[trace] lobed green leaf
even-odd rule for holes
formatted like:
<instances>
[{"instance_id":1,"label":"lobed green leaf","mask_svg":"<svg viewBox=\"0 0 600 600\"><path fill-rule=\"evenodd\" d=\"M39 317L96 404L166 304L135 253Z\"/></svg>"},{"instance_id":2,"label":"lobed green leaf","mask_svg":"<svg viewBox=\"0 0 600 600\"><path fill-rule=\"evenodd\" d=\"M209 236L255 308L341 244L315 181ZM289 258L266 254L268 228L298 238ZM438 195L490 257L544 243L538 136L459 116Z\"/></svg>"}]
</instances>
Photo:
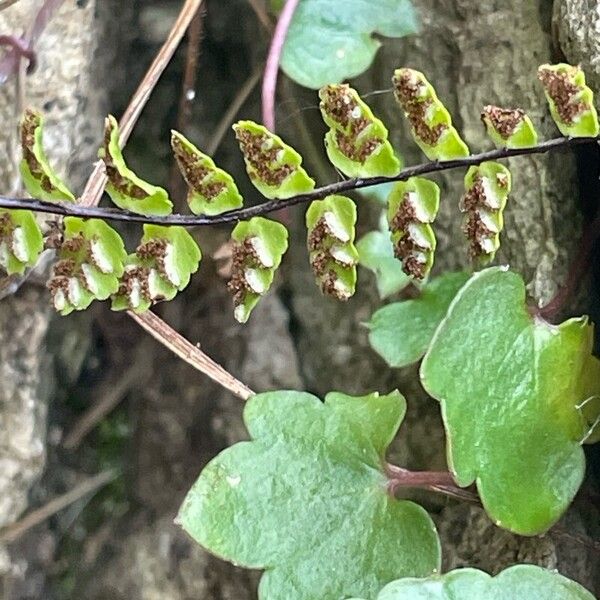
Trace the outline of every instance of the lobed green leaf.
<instances>
[{"instance_id":1,"label":"lobed green leaf","mask_svg":"<svg viewBox=\"0 0 600 600\"><path fill-rule=\"evenodd\" d=\"M400 579L387 585L377 597L377 600L534 600L595 600L593 595L579 584L555 572L530 564L514 565L493 577L480 570L468 568L457 569L444 575L421 579L413 578Z\"/></svg>"},{"instance_id":2,"label":"lobed green leaf","mask_svg":"<svg viewBox=\"0 0 600 600\"><path fill-rule=\"evenodd\" d=\"M390 304L376 311L368 324L370 345L386 362L391 367L397 368L407 366L420 360L427 350L436 329L446 314L450 304L460 289L469 278L469 274L462 272L446 273L425 284L417 298Z\"/></svg>"},{"instance_id":3,"label":"lobed green leaf","mask_svg":"<svg viewBox=\"0 0 600 600\"><path fill-rule=\"evenodd\" d=\"M181 134L176 131L172 131L171 144L179 169L189 188L187 201L193 214L214 216L243 206L243 199L232 177L225 171L217 167L212 159L207 155L203 153Z\"/></svg>"},{"instance_id":4,"label":"lobed green leaf","mask_svg":"<svg viewBox=\"0 0 600 600\"><path fill-rule=\"evenodd\" d=\"M346 84L328 84L319 91L321 113L325 122L330 128L325 137L325 144L328 157L332 164L346 175L352 177L393 176L399 173L401 165L388 139L388 132L382 121L376 118L369 107L360 97L356 91Z\"/></svg>"},{"instance_id":5,"label":"lobed green leaf","mask_svg":"<svg viewBox=\"0 0 600 600\"><path fill-rule=\"evenodd\" d=\"M587 399L600 393L600 379L586 382L584 374L592 359L593 328L584 317L553 326L530 314L525 302L525 285L520 276L502 268L489 268L474 275L458 293L433 338L421 366L421 381L427 392L440 401L447 438L448 461L457 484L463 487L476 483L484 508L497 525L523 535L535 535L548 530L567 509L584 477L585 461L581 443L589 432L589 422L598 415L582 414L581 405Z\"/></svg>"},{"instance_id":6,"label":"lobed green leaf","mask_svg":"<svg viewBox=\"0 0 600 600\"><path fill-rule=\"evenodd\" d=\"M538 142L538 136L531 120L525 112L521 109L509 109L501 108L496 106L488 105L484 109L481 115L482 120L489 136L497 148L523 148L536 146Z\"/></svg>"},{"instance_id":7,"label":"lobed green leaf","mask_svg":"<svg viewBox=\"0 0 600 600\"><path fill-rule=\"evenodd\" d=\"M104 300L117 291L119 286L119 279L123 273L126 251L120 235L103 221L98 219L85 220L77 217L65 217L64 222L64 233L63 240L57 251L58 259L53 268L52 276L48 283L48 287L52 295L55 308L63 315L70 314L73 310L85 310L94 299Z\"/></svg>"},{"instance_id":8,"label":"lobed green leaf","mask_svg":"<svg viewBox=\"0 0 600 600\"><path fill-rule=\"evenodd\" d=\"M325 294L342 301L348 300L355 292L357 275L356 268L358 261L358 253L354 245L356 217L356 207L353 201L343 196L331 195L322 200L311 202L306 214L307 242L311 266L321 290Z\"/></svg>"},{"instance_id":9,"label":"lobed green leaf","mask_svg":"<svg viewBox=\"0 0 600 600\"><path fill-rule=\"evenodd\" d=\"M260 217L255 217L247 221L239 222L232 232L233 254L232 275L227 287L233 296L234 306L234 315L238 322L245 323L261 297L267 293L273 281L275 273L288 246L288 234L286 229L282 224Z\"/></svg>"},{"instance_id":10,"label":"lobed green leaf","mask_svg":"<svg viewBox=\"0 0 600 600\"><path fill-rule=\"evenodd\" d=\"M259 586L260 600L335 598L346 598L357 595L373 599L381 586L399 576L428 576L440 568L440 546L433 522L424 510L412 502L393 499L387 489L387 478L382 469L384 454L405 415L405 400L397 391L381 397L377 393L362 397L352 397L339 393L328 394L324 403L310 393L279 391L255 395L245 405L244 420L253 441L239 443L225 450L208 464L188 494L180 510L178 521L195 540L211 552L238 565L265 570Z\"/></svg>"},{"instance_id":11,"label":"lobed green leaf","mask_svg":"<svg viewBox=\"0 0 600 600\"><path fill-rule=\"evenodd\" d=\"M410 124L414 140L428 158L435 161L446 161L469 156L469 149L452 124L451 116L438 97L434 89L421 72L407 68L396 69L392 80L395 96Z\"/></svg>"},{"instance_id":12,"label":"lobed green leaf","mask_svg":"<svg viewBox=\"0 0 600 600\"><path fill-rule=\"evenodd\" d=\"M464 180L465 192L460 202L460 210L465 214L463 229L469 243L469 253L472 259L480 265L488 263L493 259L500 246L500 234L504 225L503 213L511 190L512 182L510 171L500 163L490 161L469 168Z\"/></svg>"},{"instance_id":13,"label":"lobed green leaf","mask_svg":"<svg viewBox=\"0 0 600 600\"><path fill-rule=\"evenodd\" d=\"M600 127L592 91L586 84L584 71L579 67L562 63L554 65L544 64L538 68L538 77L542 84L548 101L552 117L562 134L569 137L597 137L600 133Z\"/></svg>"},{"instance_id":14,"label":"lobed green leaf","mask_svg":"<svg viewBox=\"0 0 600 600\"><path fill-rule=\"evenodd\" d=\"M311 191L315 186L315 182L301 166L302 158L292 147L284 143L281 138L255 122L246 120L238 122L233 128L240 145L244 158L248 175L256 188L266 197L272 199L283 199Z\"/></svg>"},{"instance_id":15,"label":"lobed green leaf","mask_svg":"<svg viewBox=\"0 0 600 600\"><path fill-rule=\"evenodd\" d=\"M42 232L34 214L30 211L20 210L0 210L0 265L9 274L22 274L27 267L34 267L44 247Z\"/></svg>"},{"instance_id":16,"label":"lobed green leaf","mask_svg":"<svg viewBox=\"0 0 600 600\"><path fill-rule=\"evenodd\" d=\"M410 277L405 274L399 261L395 258L393 247L387 227L387 220L383 214L383 231L371 231L364 235L356 244L360 265L372 271L375 275L377 288L380 298L384 299L399 292L411 282Z\"/></svg>"},{"instance_id":17,"label":"lobed green leaf","mask_svg":"<svg viewBox=\"0 0 600 600\"><path fill-rule=\"evenodd\" d=\"M302 0L297 7L285 40L281 61L282 70L296 82L306 87L317 89L331 82L338 83L357 76L369 68L381 44L372 34L376 33L389 37L402 37L418 31L417 15L410 0L345 0L342 10L338 0Z\"/></svg>"},{"instance_id":18,"label":"lobed green leaf","mask_svg":"<svg viewBox=\"0 0 600 600\"><path fill-rule=\"evenodd\" d=\"M402 261L402 266L405 273L418 280L424 280L429 274L433 265L435 249L437 244L434 232L431 226L437 215L439 207L440 190L436 184L424 178L412 177L406 181L402 181L395 184L388 198L388 221L395 257Z\"/></svg>"},{"instance_id":19,"label":"lobed green leaf","mask_svg":"<svg viewBox=\"0 0 600 600\"><path fill-rule=\"evenodd\" d=\"M75 197L50 165L43 147L43 118L42 114L32 109L26 109L21 122L21 144L23 157L19 165L20 172L23 183L29 194L35 198L47 201L66 201L75 202Z\"/></svg>"},{"instance_id":20,"label":"lobed green leaf","mask_svg":"<svg viewBox=\"0 0 600 600\"><path fill-rule=\"evenodd\" d=\"M132 310L138 313L144 312L157 302L171 300L188 285L192 274L198 270L202 255L197 243L183 227L145 224L143 237L135 253L128 257L118 288L112 299L112 310Z\"/></svg>"},{"instance_id":21,"label":"lobed green leaf","mask_svg":"<svg viewBox=\"0 0 600 600\"><path fill-rule=\"evenodd\" d=\"M106 190L115 205L122 209L146 216L157 215L169 215L172 211L172 203L169 198L167 191L160 187L151 184L143 180L127 167L121 151L119 136L119 128L116 119L111 115L106 120L104 145L99 152L99 156L104 162L108 179Z\"/></svg>"}]
</instances>

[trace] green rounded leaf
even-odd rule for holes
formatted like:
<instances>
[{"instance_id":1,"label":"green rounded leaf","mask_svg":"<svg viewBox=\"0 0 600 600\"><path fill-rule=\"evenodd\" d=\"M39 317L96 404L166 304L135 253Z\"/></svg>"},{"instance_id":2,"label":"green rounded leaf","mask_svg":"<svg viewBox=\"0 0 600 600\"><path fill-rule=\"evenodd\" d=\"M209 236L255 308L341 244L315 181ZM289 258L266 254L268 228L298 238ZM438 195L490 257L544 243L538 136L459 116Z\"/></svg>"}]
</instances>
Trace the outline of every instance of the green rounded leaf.
<instances>
[{"instance_id":1,"label":"green rounded leaf","mask_svg":"<svg viewBox=\"0 0 600 600\"><path fill-rule=\"evenodd\" d=\"M43 236L34 214L30 211L20 210L0 210L0 266L4 268L8 274L22 274L26 267L34 267L44 247Z\"/></svg>"},{"instance_id":2,"label":"green rounded leaf","mask_svg":"<svg viewBox=\"0 0 600 600\"><path fill-rule=\"evenodd\" d=\"M402 265L395 257L392 243L386 227L386 231L372 231L363 236L356 244L359 257L359 264L373 272L375 275L377 288L380 298L384 299L404 289L411 281L410 277L406 275L402 269Z\"/></svg>"},{"instance_id":3,"label":"green rounded leaf","mask_svg":"<svg viewBox=\"0 0 600 600\"><path fill-rule=\"evenodd\" d=\"M352 177L393 176L399 173L401 165L388 139L388 132L382 121L376 118L368 106L360 97L356 91L345 84L328 84L319 91L321 113L325 122L330 128L325 137L325 142L327 154L332 164L346 175Z\"/></svg>"},{"instance_id":4,"label":"green rounded leaf","mask_svg":"<svg viewBox=\"0 0 600 600\"><path fill-rule=\"evenodd\" d=\"M385 450L397 431L405 412L405 401L397 391L383 397L376 394L356 398L337 393L328 394L324 403L310 393L278 391L256 395L245 404L244 419L253 441L239 443L227 449L210 462L188 494L180 510L178 521L193 538L211 552L238 565L266 570L259 587L260 600L345 598L355 595L374 598L381 586L399 576L428 576L440 567L440 546L433 522L424 510L412 502L396 500L388 494L386 476L382 470Z\"/></svg>"},{"instance_id":5,"label":"green rounded leaf","mask_svg":"<svg viewBox=\"0 0 600 600\"><path fill-rule=\"evenodd\" d=\"M171 145L181 173L189 187L187 201L192 212L197 215L205 215L214 216L243 206L243 200L233 179L228 173L217 167L212 159L207 155L203 153L180 133L176 131L172 131Z\"/></svg>"},{"instance_id":6,"label":"green rounded leaf","mask_svg":"<svg viewBox=\"0 0 600 600\"><path fill-rule=\"evenodd\" d=\"M507 109L495 106L489 105L484 108L481 116L489 136L497 148L523 148L536 146L538 142L538 137L532 122L526 113L521 109Z\"/></svg>"},{"instance_id":7,"label":"green rounded leaf","mask_svg":"<svg viewBox=\"0 0 600 600\"><path fill-rule=\"evenodd\" d=\"M472 260L481 266L493 260L500 245L500 234L504 226L503 214L512 186L511 172L503 165L497 162L489 161L470 167L464 179L465 193L461 199L459 209L465 214L463 229L469 243L469 254Z\"/></svg>"},{"instance_id":8,"label":"green rounded leaf","mask_svg":"<svg viewBox=\"0 0 600 600\"><path fill-rule=\"evenodd\" d=\"M295 12L286 38L280 66L288 76L303 86L317 89L329 83L338 83L359 75L369 68L381 43L371 35L375 33L389 37L401 37L418 31L417 17L410 0L345 0L342 6L338 0L301 0Z\"/></svg>"},{"instance_id":9,"label":"green rounded leaf","mask_svg":"<svg viewBox=\"0 0 600 600\"><path fill-rule=\"evenodd\" d=\"M264 127L252 121L238 121L233 127L245 160L247 173L254 186L266 197L272 199L283 199L311 191L315 186L315 182L301 166L302 158L298 152L284 142L281 138Z\"/></svg>"},{"instance_id":10,"label":"green rounded leaf","mask_svg":"<svg viewBox=\"0 0 600 600\"><path fill-rule=\"evenodd\" d=\"M135 253L129 256L119 284L119 289L112 299L112 310L132 310L139 313L146 311L156 302L171 300L188 285L192 274L198 270L202 255L199 247L190 234L182 227L145 224L143 237Z\"/></svg>"},{"instance_id":11,"label":"green rounded leaf","mask_svg":"<svg viewBox=\"0 0 600 600\"><path fill-rule=\"evenodd\" d=\"M57 252L58 260L53 267L52 276L48 283L56 310L65 316L75 310L85 310L94 299L105 300L119 289L119 278L123 275L126 252L121 236L102 220L96 219L85 220L77 217L65 217L64 222L64 234L62 243Z\"/></svg>"},{"instance_id":12,"label":"green rounded leaf","mask_svg":"<svg viewBox=\"0 0 600 600\"><path fill-rule=\"evenodd\" d=\"M571 319L556 327L531 315L525 302L525 285L520 276L503 268L490 268L474 275L458 293L434 336L421 366L421 381L427 392L440 401L447 438L448 461L457 484L464 487L476 483L484 508L497 525L523 535L535 535L548 530L562 515L578 490L584 476L585 462L581 442L589 430L589 423L582 413L580 404L600 387L600 379L594 382L595 390L586 389L582 375L590 361L593 336L593 328L586 318Z\"/></svg>"},{"instance_id":13,"label":"green rounded leaf","mask_svg":"<svg viewBox=\"0 0 600 600\"><path fill-rule=\"evenodd\" d=\"M51 166L46 156L43 146L43 119L42 114L32 109L26 109L21 124L21 143L23 158L19 164L20 172L24 186L32 197L47 201L75 201L75 197Z\"/></svg>"},{"instance_id":14,"label":"green rounded leaf","mask_svg":"<svg viewBox=\"0 0 600 600\"><path fill-rule=\"evenodd\" d=\"M595 600L593 595L579 584L555 572L533 565L524 565L512 566L493 577L484 572L472 568L457 569L442 576L436 576L424 579L411 578L401 579L386 586L377 597L377 600L584 600Z\"/></svg>"},{"instance_id":15,"label":"green rounded leaf","mask_svg":"<svg viewBox=\"0 0 600 600\"><path fill-rule=\"evenodd\" d=\"M155 215L169 215L172 211L172 203L169 198L167 191L160 187L151 184L143 180L127 167L121 151L119 136L119 128L116 120L112 115L106 118L104 147L99 150L99 157L104 161L108 180L106 190L115 205L122 209L146 216Z\"/></svg>"},{"instance_id":16,"label":"green rounded leaf","mask_svg":"<svg viewBox=\"0 0 600 600\"><path fill-rule=\"evenodd\" d=\"M594 101L593 92L586 84L585 75L581 67L562 63L556 65L542 64L538 70L538 77L543 86L552 117L562 134L569 137L597 137L600 133L600 127Z\"/></svg>"},{"instance_id":17,"label":"green rounded leaf","mask_svg":"<svg viewBox=\"0 0 600 600\"><path fill-rule=\"evenodd\" d=\"M261 297L267 293L273 281L275 273L288 246L288 234L286 228L280 223L260 217L255 217L247 221L239 222L232 232L233 248L233 258L231 279L228 283L228 289L232 293L234 302L234 316L238 322L245 323Z\"/></svg>"},{"instance_id":18,"label":"green rounded leaf","mask_svg":"<svg viewBox=\"0 0 600 600\"><path fill-rule=\"evenodd\" d=\"M423 357L430 343L436 329L444 317L452 300L469 278L468 273L459 272L455 273L446 273L424 285L419 296L415 299L407 300L390 304L376 311L368 324L370 346L392 367L399 368L415 363Z\"/></svg>"},{"instance_id":19,"label":"green rounded leaf","mask_svg":"<svg viewBox=\"0 0 600 600\"><path fill-rule=\"evenodd\" d=\"M428 158L433 161L445 161L469 156L469 149L452 124L452 120L450 114L439 99L433 87L421 72L407 68L396 69L392 80L395 96L411 126L412 135L417 144Z\"/></svg>"},{"instance_id":20,"label":"green rounded leaf","mask_svg":"<svg viewBox=\"0 0 600 600\"><path fill-rule=\"evenodd\" d=\"M417 280L424 280L429 274L433 265L437 241L431 224L435 220L439 208L440 196L439 187L433 182L421 177L412 177L407 180L395 184L388 198L388 223L395 257L401 260L404 272Z\"/></svg>"},{"instance_id":21,"label":"green rounded leaf","mask_svg":"<svg viewBox=\"0 0 600 600\"><path fill-rule=\"evenodd\" d=\"M357 280L356 267L358 260L358 253L354 245L356 215L356 206L352 200L343 196L331 195L322 200L312 202L306 213L307 241L311 266L320 287L323 293L339 300L346 301L354 294Z\"/></svg>"}]
</instances>

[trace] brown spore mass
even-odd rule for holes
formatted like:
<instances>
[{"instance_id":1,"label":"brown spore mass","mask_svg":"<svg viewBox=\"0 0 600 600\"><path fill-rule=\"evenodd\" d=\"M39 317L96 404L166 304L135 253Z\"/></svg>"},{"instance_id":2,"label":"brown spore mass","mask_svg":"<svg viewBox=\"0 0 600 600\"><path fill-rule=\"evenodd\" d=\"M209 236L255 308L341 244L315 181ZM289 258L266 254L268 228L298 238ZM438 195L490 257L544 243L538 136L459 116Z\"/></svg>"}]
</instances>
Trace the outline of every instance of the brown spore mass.
<instances>
[{"instance_id":1,"label":"brown spore mass","mask_svg":"<svg viewBox=\"0 0 600 600\"><path fill-rule=\"evenodd\" d=\"M417 138L430 146L435 146L443 133L448 127L440 123L431 127L427 122L426 117L427 109L433 102L431 98L422 99L419 94L421 89L425 84L421 82L414 82L409 71L401 71L400 75L394 75L393 81L395 97L402 107Z\"/></svg>"},{"instance_id":2,"label":"brown spore mass","mask_svg":"<svg viewBox=\"0 0 600 600\"><path fill-rule=\"evenodd\" d=\"M507 140L516 130L523 121L525 117L525 113L521 108L511 109L507 109L491 105L487 105L482 112L482 120L488 119L493 127L504 140Z\"/></svg>"},{"instance_id":3,"label":"brown spore mass","mask_svg":"<svg viewBox=\"0 0 600 600\"><path fill-rule=\"evenodd\" d=\"M32 110L28 109L25 113L21 127L21 141L23 157L27 164L31 173L38 181L42 189L50 194L56 190L50 179L44 172L40 163L35 155L33 149L35 146L35 132L41 125L41 118L39 114Z\"/></svg>"},{"instance_id":4,"label":"brown spore mass","mask_svg":"<svg viewBox=\"0 0 600 600\"><path fill-rule=\"evenodd\" d=\"M131 197L137 200L146 199L149 195L142 188L121 175L111 154L110 145L111 138L113 131L113 126L110 120L107 118L104 137L104 151L102 154L102 159L104 163L107 177L111 185L118 191L124 195Z\"/></svg>"},{"instance_id":5,"label":"brown spore mass","mask_svg":"<svg viewBox=\"0 0 600 600\"><path fill-rule=\"evenodd\" d=\"M550 69L540 69L538 73L538 77L552 100L562 121L571 126L577 117L588 108L585 102L579 101L573 101L574 97L581 89L571 81L568 73L559 73Z\"/></svg>"},{"instance_id":6,"label":"brown spore mass","mask_svg":"<svg viewBox=\"0 0 600 600\"><path fill-rule=\"evenodd\" d=\"M255 134L241 127L235 129L235 134L245 158L259 179L270 186L278 187L289 175L295 171L295 167L289 164L277 165L277 154L281 148L274 142L274 147L270 149L264 149L263 145L271 138L264 134Z\"/></svg>"}]
</instances>

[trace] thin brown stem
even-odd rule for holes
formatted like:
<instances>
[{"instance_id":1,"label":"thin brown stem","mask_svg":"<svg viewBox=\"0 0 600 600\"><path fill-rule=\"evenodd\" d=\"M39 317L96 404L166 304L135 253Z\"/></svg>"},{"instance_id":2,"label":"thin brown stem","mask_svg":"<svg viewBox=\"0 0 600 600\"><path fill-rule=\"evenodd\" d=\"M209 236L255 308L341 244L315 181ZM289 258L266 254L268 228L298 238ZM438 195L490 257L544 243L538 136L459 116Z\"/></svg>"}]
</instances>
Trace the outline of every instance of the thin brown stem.
<instances>
[{"instance_id":1,"label":"thin brown stem","mask_svg":"<svg viewBox=\"0 0 600 600\"><path fill-rule=\"evenodd\" d=\"M142 355L138 352L139 356L121 372L117 375L111 372L96 391L91 405L76 421L63 440L62 447L71 451L77 449L85 438L108 414L114 410L132 388L141 382L148 372L147 355Z\"/></svg>"},{"instance_id":2,"label":"thin brown stem","mask_svg":"<svg viewBox=\"0 0 600 600\"><path fill-rule=\"evenodd\" d=\"M251 7L255 13L259 21L266 31L270 34L273 32L274 25L266 9L264 0L248 0Z\"/></svg>"},{"instance_id":3,"label":"thin brown stem","mask_svg":"<svg viewBox=\"0 0 600 600\"><path fill-rule=\"evenodd\" d=\"M171 30L169 35L133 96L119 123L121 147L124 147L147 102L159 79L172 58L187 30L202 4L204 0L186 0ZM103 164L100 160L96 165L79 200L80 205L87 207L94 207L99 203L107 182Z\"/></svg>"},{"instance_id":4,"label":"thin brown stem","mask_svg":"<svg viewBox=\"0 0 600 600\"><path fill-rule=\"evenodd\" d=\"M118 474L113 471L105 471L82 482L66 493L53 499L42 507L29 513L22 519L6 527L0 531L0 543L10 543L16 540L30 529L42 523L50 517L84 497L97 491L108 484L116 478Z\"/></svg>"},{"instance_id":5,"label":"thin brown stem","mask_svg":"<svg viewBox=\"0 0 600 600\"><path fill-rule=\"evenodd\" d=\"M243 400L247 400L254 392L199 349L167 324L153 312L149 311L142 314L137 314L132 312L128 313L140 326L167 348L196 369L207 375L214 381Z\"/></svg>"},{"instance_id":6,"label":"thin brown stem","mask_svg":"<svg viewBox=\"0 0 600 600\"><path fill-rule=\"evenodd\" d=\"M213 134L206 145L205 151L210 156L214 156L230 126L240 110L260 80L262 73L263 67L262 65L254 71L241 87L233 100L220 120Z\"/></svg>"},{"instance_id":7,"label":"thin brown stem","mask_svg":"<svg viewBox=\"0 0 600 600\"><path fill-rule=\"evenodd\" d=\"M200 47L204 26L205 9L200 9L192 20L188 30L185 65L180 95L176 127L178 131L186 134L192 117L194 102L196 98L196 89L198 66L200 54ZM184 183L179 174L179 170L175 160L171 167L171 182L170 189L175 198L182 197L185 188Z\"/></svg>"},{"instance_id":8,"label":"thin brown stem","mask_svg":"<svg viewBox=\"0 0 600 600\"><path fill-rule=\"evenodd\" d=\"M273 36L269 50L266 63L262 89L262 98L263 108L262 113L264 125L271 131L275 131L275 99L280 60L284 44L296 9L300 0L287 0L280 14Z\"/></svg>"},{"instance_id":9,"label":"thin brown stem","mask_svg":"<svg viewBox=\"0 0 600 600\"><path fill-rule=\"evenodd\" d=\"M177 128L182 132L186 131L192 116L193 107L196 96L196 86L198 66L200 54L200 44L202 39L206 10L204 9L198 11L191 23L188 32L188 36L184 74L178 111Z\"/></svg>"},{"instance_id":10,"label":"thin brown stem","mask_svg":"<svg viewBox=\"0 0 600 600\"><path fill-rule=\"evenodd\" d=\"M0 11L4 10L13 5L17 3L20 0L0 0Z\"/></svg>"},{"instance_id":11,"label":"thin brown stem","mask_svg":"<svg viewBox=\"0 0 600 600\"><path fill-rule=\"evenodd\" d=\"M282 200L272 200L253 206L209 217L179 214L164 216L144 216L121 210L68 203L53 203L32 199L0 197L0 208L33 210L44 213L138 223L150 223L164 225L178 225L186 227L208 226L218 224L237 222L299 204L321 199L329 195L349 193L356 190L391 182L404 181L411 177L435 173L453 169L462 169L490 160L497 160L524 155L541 154L582 144L598 143L598 138L561 138L551 139L531 148L498 149L475 154L464 158L441 162L429 162L405 168L397 175L390 177L353 178L333 183L317 188L310 192L298 195Z\"/></svg>"}]
</instances>

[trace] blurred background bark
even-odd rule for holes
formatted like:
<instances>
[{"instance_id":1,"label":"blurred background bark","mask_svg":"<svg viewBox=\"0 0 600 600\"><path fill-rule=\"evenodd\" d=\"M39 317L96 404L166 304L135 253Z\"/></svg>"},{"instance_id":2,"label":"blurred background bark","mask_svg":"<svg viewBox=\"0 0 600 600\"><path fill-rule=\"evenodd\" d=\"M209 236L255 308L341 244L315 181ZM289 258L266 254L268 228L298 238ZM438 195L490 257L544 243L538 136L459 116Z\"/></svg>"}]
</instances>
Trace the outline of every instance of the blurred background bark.
<instances>
[{"instance_id":1,"label":"blurred background bark","mask_svg":"<svg viewBox=\"0 0 600 600\"><path fill-rule=\"evenodd\" d=\"M206 462L223 448L246 436L241 419L242 403L154 343L131 320L100 305L83 314L62 319L51 316L44 288L32 281L0 304L0 526L16 521L24 512L73 487L84 476L108 468L120 469L120 477L91 499L85 498L8 545L0 547L0 589L4 598L163 600L255 599L257 574L235 568L212 557L190 542L171 521L185 492ZM313 282L306 255L302 208L290 210L291 244L274 292L261 302L246 327L235 324L218 263L210 258L228 237L227 228L200 229L195 233L206 257L188 289L158 311L172 325L254 389L300 388L322 395L333 389L359 394L398 387L409 399L409 414L393 449L394 459L411 468L445 468L444 441L437 403L427 398L416 381L416 369L390 370L369 348L363 323L380 304L371 275L361 271L358 295L345 305L323 299ZM541 0L413 0L423 20L421 34L402 40L386 40L372 69L355 83L361 93L389 89L392 69L405 64L425 71L473 150L489 147L478 119L481 107L489 102L525 108L544 136L556 135L534 74L540 63L568 58L598 72L597 46L589 42L600 14L597 1L557 1ZM48 117L48 152L79 190L92 162L106 112L119 113L162 42L181 5L171 0L140 0L133 2L67 0L39 42L40 68L26 80L27 103L43 108ZM524 273L532 297L547 301L562 281L580 238L581 225L597 204L598 154L596 150L513 159L514 191L506 215L506 232L499 260ZM554 568L600 593L600 554L588 544L554 531L542 538L522 539L494 527L479 508L419 494L438 523L443 540L445 568L468 565L495 572L515 562L530 562ZM247 0L207 0L194 111L185 134L205 148L230 102L263 61L269 38ZM157 184L172 186L168 133L176 124L185 53L182 47L155 92L125 152L134 169ZM282 80L278 119L281 134L304 154L309 169L325 183L338 177L324 159L316 94ZM459 172L437 177L444 199L438 225L440 243L436 271L458 268L466 263L456 207L463 178ZM598 483L591 468L589 479L561 525L571 533L599 540ZM386 123L407 165L424 160L411 142L390 92L369 97L369 102ZM261 200L248 183L232 133L226 135L214 158L236 177L248 204ZM0 14L0 33L26 30L42 0L22 0ZM11 125L0 130L0 181L3 190L14 187L15 128ZM118 405L84 437L75 428L88 409L109 397ZM3 124L14 124L14 81L0 86L0 112ZM375 226L376 206L361 197L359 229L362 233ZM239 115L260 120L259 96L255 90ZM597 285L594 294L584 293L573 310L595 310L589 299L599 294ZM130 246L134 246L139 229L122 230Z\"/></svg>"}]
</instances>

